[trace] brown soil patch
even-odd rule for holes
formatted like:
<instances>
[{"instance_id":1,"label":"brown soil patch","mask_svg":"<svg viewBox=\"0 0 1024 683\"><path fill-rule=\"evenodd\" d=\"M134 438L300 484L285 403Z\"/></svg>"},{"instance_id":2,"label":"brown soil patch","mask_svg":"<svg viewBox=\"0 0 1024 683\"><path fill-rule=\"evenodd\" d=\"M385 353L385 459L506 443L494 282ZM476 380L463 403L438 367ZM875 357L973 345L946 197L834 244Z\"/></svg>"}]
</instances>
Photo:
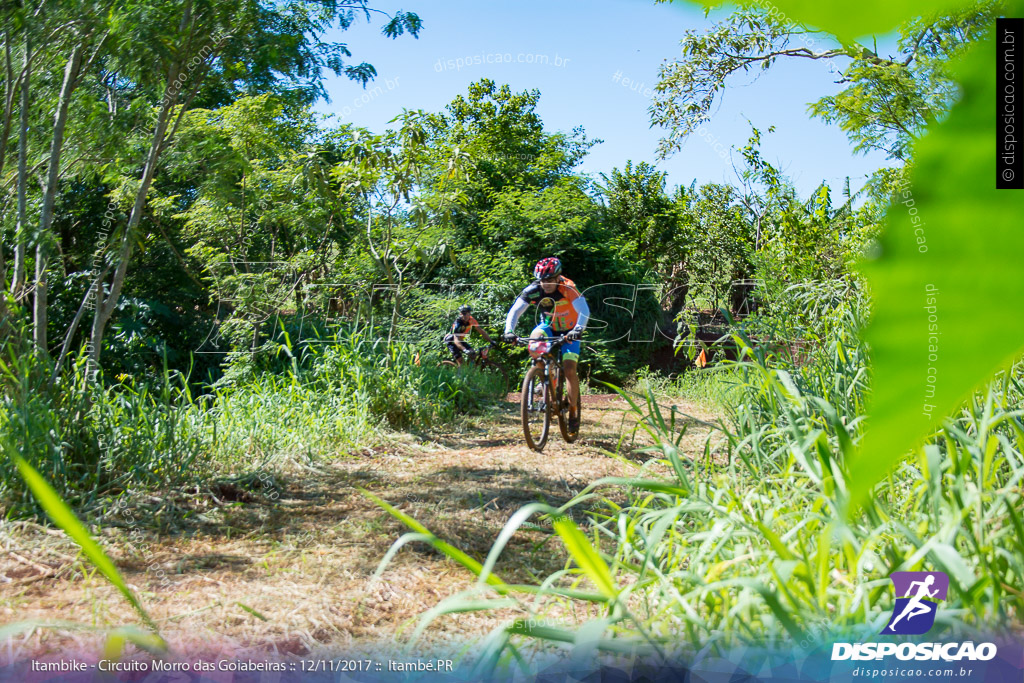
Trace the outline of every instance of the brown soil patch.
<instances>
[{"instance_id":1,"label":"brown soil patch","mask_svg":"<svg viewBox=\"0 0 1024 683\"><path fill-rule=\"evenodd\" d=\"M169 493L144 498L132 523L93 529L174 650L191 654L255 652L305 655L326 647L351 651L397 647L414 630L419 616L446 597L471 587L474 577L466 569L419 541L400 549L376 583L369 580L392 544L410 530L359 492L363 488L416 519L437 535L482 562L507 519L524 504L540 501L559 507L600 477L631 475L644 461L643 457L614 458L608 452L626 453L647 443L642 434L631 435L634 419L625 412L627 405L616 395L586 396L580 442L564 444L555 426L543 453L530 452L523 443L517 404L507 400L455 432L437 431L428 435L388 434L372 449L264 484L218 484L206 496ZM78 548L60 532L23 522L0 525L0 621L72 621L106 628L140 622L126 601L79 556ZM566 556L558 540L535 518L536 525L517 533L498 561L497 573L508 582L532 583L565 566ZM426 641L438 651L450 651L485 634L508 619L526 616L507 610L502 613L472 613L441 618L427 632ZM38 629L16 638L3 659L72 651L97 652L103 632ZM688 454L701 455L709 429L695 421L684 440ZM714 418L698 406L678 403L680 409L706 421ZM579 524L600 504L575 510ZM621 491L609 491L609 498L622 502Z\"/></svg>"}]
</instances>

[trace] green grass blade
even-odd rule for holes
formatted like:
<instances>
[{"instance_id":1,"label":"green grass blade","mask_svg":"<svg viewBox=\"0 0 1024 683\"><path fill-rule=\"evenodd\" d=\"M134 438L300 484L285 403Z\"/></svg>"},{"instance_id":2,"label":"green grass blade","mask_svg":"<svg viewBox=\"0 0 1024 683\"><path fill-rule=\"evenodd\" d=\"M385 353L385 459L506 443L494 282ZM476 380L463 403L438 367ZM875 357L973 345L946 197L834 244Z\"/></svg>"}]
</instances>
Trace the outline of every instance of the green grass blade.
<instances>
[{"instance_id":1,"label":"green grass blade","mask_svg":"<svg viewBox=\"0 0 1024 683\"><path fill-rule=\"evenodd\" d=\"M554 520L553 525L567 550L580 568L594 583L600 592L610 600L614 600L618 595L609 567L595 550L586 537L572 521L565 516Z\"/></svg>"},{"instance_id":2,"label":"green grass blade","mask_svg":"<svg viewBox=\"0 0 1024 683\"><path fill-rule=\"evenodd\" d=\"M265 622L270 620L265 616L253 608L240 602L236 601L236 605L259 619Z\"/></svg>"},{"instance_id":3,"label":"green grass blade","mask_svg":"<svg viewBox=\"0 0 1024 683\"><path fill-rule=\"evenodd\" d=\"M433 547L479 576L483 573L483 565L459 549L440 539L415 519L394 507L385 501L363 489L358 489L361 493L422 536L421 540L426 541ZM488 584L503 591L508 590L505 582L491 572L485 579Z\"/></svg>"},{"instance_id":4,"label":"green grass blade","mask_svg":"<svg viewBox=\"0 0 1024 683\"><path fill-rule=\"evenodd\" d=\"M23 478L38 501L52 521L65 531L81 548L83 552L111 584L115 586L136 610L146 624L156 633L158 628L123 579L113 562L92 538L88 531L51 486L27 461L17 454L11 454Z\"/></svg>"},{"instance_id":5,"label":"green grass blade","mask_svg":"<svg viewBox=\"0 0 1024 683\"><path fill-rule=\"evenodd\" d=\"M1024 250L1024 234L1019 227L1024 208L1024 193L995 189L996 157L990 150L991 142L977 131L990 129L996 109L996 80L991 73L998 49L993 31L966 49L949 67L963 95L915 146L911 182L890 208L877 259L862 267L870 281L874 305L872 320L864 335L872 350L873 378L869 428L850 467L851 511L868 498L872 487L909 450L931 433L942 416L951 413L982 383L1021 354L1024 337L1024 317L1001 316L998 333L987 339L980 354L975 324L980 316L995 316L997 302L1020 300L1024 295L1024 262L1018 257ZM927 218L927 253L920 252L915 232L917 216ZM1023 6L1018 1L1004 6L1005 17Z\"/></svg>"},{"instance_id":6,"label":"green grass blade","mask_svg":"<svg viewBox=\"0 0 1024 683\"><path fill-rule=\"evenodd\" d=\"M538 512L543 512L551 514L556 514L560 511L544 503L531 503L516 511L502 529L498 537L492 545L478 578L478 583L483 583L491 575L499 557L504 548L515 533L526 521L529 517Z\"/></svg>"}]
</instances>

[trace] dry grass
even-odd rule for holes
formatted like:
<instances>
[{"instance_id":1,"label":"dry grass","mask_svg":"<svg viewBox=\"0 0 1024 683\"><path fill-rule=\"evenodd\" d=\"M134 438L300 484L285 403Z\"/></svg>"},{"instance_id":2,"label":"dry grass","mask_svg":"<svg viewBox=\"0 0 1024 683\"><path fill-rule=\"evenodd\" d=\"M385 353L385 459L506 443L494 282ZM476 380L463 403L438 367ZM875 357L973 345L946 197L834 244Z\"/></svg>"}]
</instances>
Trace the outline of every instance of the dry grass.
<instances>
[{"instance_id":1,"label":"dry grass","mask_svg":"<svg viewBox=\"0 0 1024 683\"><path fill-rule=\"evenodd\" d=\"M444 598L472 585L467 571L421 543L403 548L375 585L368 581L388 548L406 529L356 490L365 488L416 518L440 536L482 561L506 520L522 505L537 500L560 506L597 478L631 474L634 467L602 452L630 446L631 419L625 415L626 404L616 396L586 396L581 440L572 446L562 442L556 428L543 454L530 451L522 443L517 404L506 402L454 433L388 435L387 442L358 456L338 460L275 482L280 497L272 502L260 486L223 485L203 494L182 492L140 498L128 525L104 527L98 536L175 651L212 656L222 652L307 655L325 647L344 648L346 652L394 650L415 624L418 616ZM61 532L19 522L0 527L0 621L69 620L103 627L136 622L136 616L116 591L77 558L77 548ZM531 582L564 566L567 558L558 541L542 528L521 531L505 550L497 570L506 581ZM446 616L433 624L423 645L437 653L454 651L516 614L489 613ZM102 637L98 632L38 629L7 654L17 657L69 651L95 652ZM687 452L700 455L708 429L696 423L686 439ZM680 409L702 419L713 419L702 407L678 403Z\"/></svg>"}]
</instances>

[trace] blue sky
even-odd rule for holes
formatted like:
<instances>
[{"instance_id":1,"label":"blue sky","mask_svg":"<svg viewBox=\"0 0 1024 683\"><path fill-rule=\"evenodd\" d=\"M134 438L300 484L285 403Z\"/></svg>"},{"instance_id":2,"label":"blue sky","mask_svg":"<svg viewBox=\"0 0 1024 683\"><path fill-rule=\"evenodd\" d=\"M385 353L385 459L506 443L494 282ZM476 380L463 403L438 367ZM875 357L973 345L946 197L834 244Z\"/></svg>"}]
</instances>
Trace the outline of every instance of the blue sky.
<instances>
[{"instance_id":1,"label":"blue sky","mask_svg":"<svg viewBox=\"0 0 1024 683\"><path fill-rule=\"evenodd\" d=\"M472 82L486 76L517 91L536 88L542 93L538 109L547 129L566 131L583 125L588 137L602 139L578 169L593 174L624 166L627 160L655 162L657 142L664 130L650 127L646 88L653 88L661 62L679 56L679 43L686 29L708 27L722 10L705 19L701 9L679 1L670 6L632 0L477 1L461 0L417 0L401 8L418 13L425 24L418 40L405 35L393 41L379 34L380 18L371 26L361 21L348 30L328 36L349 44L354 62L367 61L376 67L379 77L366 89L344 78L330 77L325 84L332 101L318 103L317 110L375 131L384 131L389 120L406 108L439 111ZM881 154L854 155L842 130L807 116L807 103L840 90L826 62L790 58L755 76L741 75L731 82L702 139L693 135L683 150L657 165L668 173L668 185L736 181L728 148L745 145L752 124L763 131L762 153L792 179L802 196L806 196L824 179L837 189L848 174L856 190L870 172L888 163ZM397 10L399 5L379 4L384 10ZM765 134L769 125L776 125L775 134Z\"/></svg>"}]
</instances>

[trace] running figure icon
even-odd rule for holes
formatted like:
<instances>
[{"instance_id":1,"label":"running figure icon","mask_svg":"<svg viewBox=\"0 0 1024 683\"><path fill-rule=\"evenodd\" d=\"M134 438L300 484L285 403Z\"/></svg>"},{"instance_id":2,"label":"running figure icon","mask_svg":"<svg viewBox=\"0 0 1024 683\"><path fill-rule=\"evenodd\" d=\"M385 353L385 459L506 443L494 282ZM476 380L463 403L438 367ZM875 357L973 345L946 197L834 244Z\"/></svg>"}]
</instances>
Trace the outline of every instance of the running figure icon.
<instances>
[{"instance_id":1,"label":"running figure icon","mask_svg":"<svg viewBox=\"0 0 1024 683\"><path fill-rule=\"evenodd\" d=\"M890 576L895 588L896 599L890 620L881 633L911 635L926 633L934 624L939 602L946 599L949 587L949 578L944 572L935 571L931 572L894 572Z\"/></svg>"},{"instance_id":2,"label":"running figure icon","mask_svg":"<svg viewBox=\"0 0 1024 683\"><path fill-rule=\"evenodd\" d=\"M938 589L929 592L928 588L934 584L934 576L929 574L924 581L916 581L911 583L908 592L913 592L915 585L919 587L916 595L911 596L909 601L901 613L889 625L889 630L895 633L895 627L898 622L905 617L909 620L916 616L929 613L933 610L921 603L922 599L926 597L933 598L937 595Z\"/></svg>"}]
</instances>

